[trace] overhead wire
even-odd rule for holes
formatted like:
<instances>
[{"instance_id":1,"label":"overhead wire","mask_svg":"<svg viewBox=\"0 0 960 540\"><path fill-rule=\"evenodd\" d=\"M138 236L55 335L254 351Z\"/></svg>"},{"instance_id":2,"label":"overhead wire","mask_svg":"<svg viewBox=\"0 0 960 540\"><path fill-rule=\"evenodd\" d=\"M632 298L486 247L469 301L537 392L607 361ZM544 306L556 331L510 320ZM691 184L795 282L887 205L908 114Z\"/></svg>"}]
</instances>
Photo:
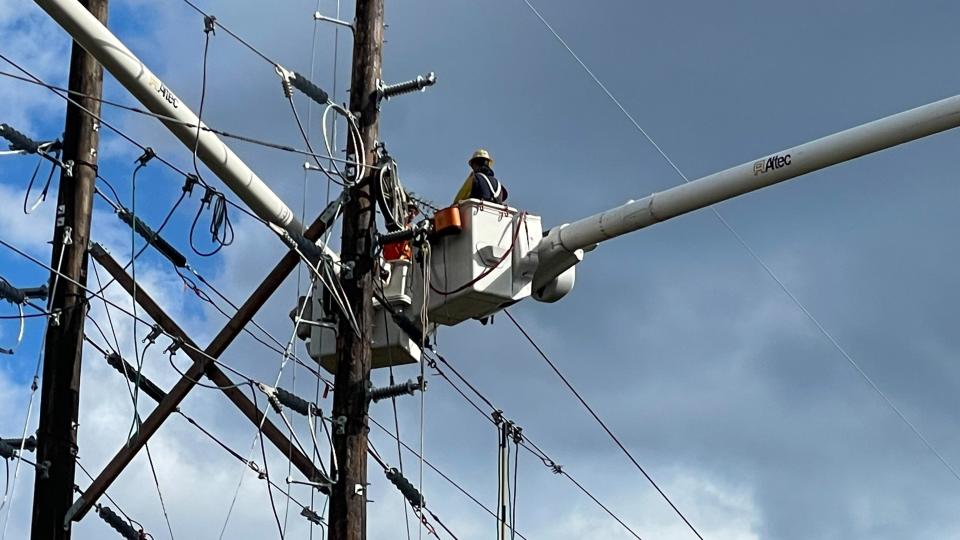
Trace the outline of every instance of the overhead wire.
<instances>
[{"instance_id":1,"label":"overhead wire","mask_svg":"<svg viewBox=\"0 0 960 540\"><path fill-rule=\"evenodd\" d=\"M27 431L30 424L37 391L39 389L40 371L44 356L44 347L39 347L33 375L31 382L28 403L20 438L21 442L18 454L17 462L14 468L14 475L10 487L10 492L14 493L19 474ZM59 240L62 244L55 268L41 263L39 263L53 273L45 311L53 315L58 315L51 310L59 287L61 272L67 244L73 240L65 233ZM6 508L7 512L2 531L0 535L0 540L5 540L14 501L10 500ZM52 322L48 320L42 330L40 343L45 343L48 330ZM7 243L0 239L1 242L10 247ZM3 500L7 502L6 493ZM4 504L0 504L1 510Z\"/></svg>"},{"instance_id":2,"label":"overhead wire","mask_svg":"<svg viewBox=\"0 0 960 540\"><path fill-rule=\"evenodd\" d=\"M709 206L710 210L722 225L747 252L751 257L775 283L778 287L815 327L818 331L882 400L951 474L954 478L960 481L960 474L954 467L913 422L909 420L906 416L880 388L852 356L800 300L785 283L726 219L715 206ZM613 94L575 52L529 0L522 0L546 28L567 51L606 95L620 110L686 184L691 181L662 148L634 118Z\"/></svg>"},{"instance_id":3,"label":"overhead wire","mask_svg":"<svg viewBox=\"0 0 960 540\"><path fill-rule=\"evenodd\" d=\"M557 367L555 363L546 355L542 349L506 308L504 313L550 367L588 412L658 493L661 497L681 519L694 534L702 540L704 539L690 521L652 477L594 410Z\"/></svg>"},{"instance_id":4,"label":"overhead wire","mask_svg":"<svg viewBox=\"0 0 960 540\"><path fill-rule=\"evenodd\" d=\"M491 401L463 376L442 354L432 349L424 349L430 351L434 357L427 356L429 366L484 418L493 425L498 425L492 415L498 412L502 414L501 410L493 405ZM529 434L525 429L520 446L541 460L545 466L549 468L556 474L564 476L637 540L641 540L640 536L621 518L578 481L563 467L555 461L530 439ZM460 381L464 384L485 404L490 408L490 413L486 412L471 398L437 365L438 361L453 372Z\"/></svg>"},{"instance_id":5,"label":"overhead wire","mask_svg":"<svg viewBox=\"0 0 960 540\"><path fill-rule=\"evenodd\" d=\"M133 106L94 96L47 83L41 80L37 81L0 70L0 75L23 82L74 95L74 96L94 100L106 105L140 115L152 117L167 123L171 123L191 128L198 128L205 132L209 132L223 137L275 150L347 164L352 162L344 158L317 153L276 142L267 141L244 135L218 129L205 125L182 121L176 118L153 112ZM376 165L366 165L367 169L375 169Z\"/></svg>"}]
</instances>

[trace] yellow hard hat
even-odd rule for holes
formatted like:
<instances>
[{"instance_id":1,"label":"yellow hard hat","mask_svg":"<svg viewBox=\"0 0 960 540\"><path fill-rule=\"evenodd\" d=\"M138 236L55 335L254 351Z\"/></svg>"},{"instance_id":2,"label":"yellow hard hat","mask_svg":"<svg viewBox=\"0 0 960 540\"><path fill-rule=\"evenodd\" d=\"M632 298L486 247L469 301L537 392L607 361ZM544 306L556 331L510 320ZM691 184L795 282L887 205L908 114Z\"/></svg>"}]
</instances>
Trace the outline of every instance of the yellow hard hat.
<instances>
[{"instance_id":1,"label":"yellow hard hat","mask_svg":"<svg viewBox=\"0 0 960 540\"><path fill-rule=\"evenodd\" d=\"M490 154L487 150L481 148L475 151L469 160L467 164L472 164L476 160L480 159L484 159L488 161L492 165L494 161Z\"/></svg>"}]
</instances>

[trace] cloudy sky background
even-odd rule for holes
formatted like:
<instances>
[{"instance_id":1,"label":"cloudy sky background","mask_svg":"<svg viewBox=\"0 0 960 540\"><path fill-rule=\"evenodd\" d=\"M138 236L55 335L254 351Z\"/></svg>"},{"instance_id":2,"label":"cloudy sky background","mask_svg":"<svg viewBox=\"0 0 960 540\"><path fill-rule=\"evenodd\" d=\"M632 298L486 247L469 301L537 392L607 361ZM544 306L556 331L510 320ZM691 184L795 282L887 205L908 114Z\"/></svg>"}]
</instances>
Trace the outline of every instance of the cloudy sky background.
<instances>
[{"instance_id":1,"label":"cloudy sky background","mask_svg":"<svg viewBox=\"0 0 960 540\"><path fill-rule=\"evenodd\" d=\"M885 404L709 212L699 212L601 246L581 265L575 292L558 304L520 304L512 311L702 533L708 539L956 537L960 483ZM697 177L801 142L957 93L958 5L949 1L761 2L575 2L555 0L538 7L689 177ZM814 174L719 206L723 215L950 463L960 463L960 441L955 428L960 380L957 287L957 133L951 132ZM679 178L519 0L492 2L388 2L384 78L392 82L433 70L441 81L428 92L391 101L383 108L382 137L400 162L406 186L429 199L447 202L465 175L465 160L476 146L489 148L515 205L543 216L545 226L560 224L679 183ZM644 538L693 537L504 317L491 327L469 322L439 334L439 349L536 442ZM175 538L214 538L219 536L240 477L244 478L226 536L252 539L278 536L264 485L181 418L173 417L151 443ZM302 142L271 67L221 31L211 40L205 120L214 127L302 147ZM109 25L187 104L197 108L200 90L203 19L179 1L114 1ZM496 497L496 433L436 376L425 397L425 456L490 506ZM517 527L529 538L630 538L629 534L570 484L528 454L520 454ZM274 4L205 0L199 5L287 67L309 73L316 3L300 0ZM282 246L263 227L233 212L238 241L210 260L191 255L186 234L199 202L197 193L180 207L165 236L229 297L241 302L282 254ZM133 412L123 379L90 350L82 368L80 460L95 475L124 443ZM30 1L0 0L0 50L44 80L65 86L69 49L67 36ZM47 262L54 199L28 217L19 210L33 158L3 156L0 160L0 237ZM137 266L138 280L201 344L208 342L225 320L184 289L165 261L149 253ZM304 203L309 220L325 203L326 185L320 176L304 177L299 156L232 142L231 147L295 209ZM17 436L23 427L43 321L32 319L19 353L0 362L0 436ZM44 89L0 77L1 119L42 140L62 132L64 103ZM491 538L495 521L428 470L423 481L427 503L460 538ZM157 539L168 537L145 457L140 455L108 492ZM245 455L255 430L218 391L197 388L182 408ZM137 177L138 214L157 225L178 196L182 179L155 161ZM394 488L371 466L370 539L405 538L402 503ZM155 120L105 107L104 118L185 169L191 157ZM104 129L100 169L129 204L131 164L140 151ZM242 336L221 358L259 380L275 379L280 356ZM28 536L33 473L25 468L0 519L10 539ZM129 232L98 200L92 235L121 259L129 255ZM257 319L284 342L297 283L290 278ZM0 249L0 274L22 287L45 281L43 269ZM317 26L316 83L333 90L333 27ZM161 353L163 340L146 355L145 373L166 389L178 378ZM419 399L400 401L401 436L412 445L419 439ZM74 527L76 539L103 538L115 534L92 514ZM307 371L287 368L283 385L307 396L315 390ZM351 43L341 31L337 97L344 101ZM130 321L111 309L127 358L134 356ZM287 537L307 538L310 527L291 509ZM373 427L373 443L395 465L396 447ZM107 76L106 97L132 104L132 98ZM274 478L283 481L287 463L267 446ZM1 322L0 346L15 340L15 321ZM389 405L380 403L372 415L387 426L393 421ZM321 0L319 10L333 16L335 1ZM416 477L416 461L406 454L407 476ZM94 302L93 317L106 321L102 303ZM110 289L110 299L129 304L122 291ZM414 378L418 369L407 366L397 376ZM294 496L308 502L309 490L295 489ZM343 18L352 18L352 4L343 2Z\"/></svg>"}]
</instances>

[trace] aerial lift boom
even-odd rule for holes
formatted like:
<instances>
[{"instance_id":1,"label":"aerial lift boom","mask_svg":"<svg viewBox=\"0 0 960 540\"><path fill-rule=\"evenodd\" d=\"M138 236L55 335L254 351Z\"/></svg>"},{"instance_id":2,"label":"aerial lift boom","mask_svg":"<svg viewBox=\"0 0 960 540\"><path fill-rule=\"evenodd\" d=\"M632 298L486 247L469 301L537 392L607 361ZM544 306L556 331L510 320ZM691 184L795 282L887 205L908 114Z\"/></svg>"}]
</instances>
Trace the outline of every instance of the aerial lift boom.
<instances>
[{"instance_id":1,"label":"aerial lift boom","mask_svg":"<svg viewBox=\"0 0 960 540\"><path fill-rule=\"evenodd\" d=\"M656 223L833 165L960 126L960 96L954 96L817 139L689 182L574 222L551 229L538 247L539 263L533 285L534 290L540 289L579 261L578 250L588 250L602 242L647 227Z\"/></svg>"},{"instance_id":2,"label":"aerial lift boom","mask_svg":"<svg viewBox=\"0 0 960 540\"><path fill-rule=\"evenodd\" d=\"M261 218L296 237L303 235L304 227L289 208L242 160L199 120L196 114L105 26L75 0L36 0L37 4L43 9L78 43L93 56L141 103L153 113L174 119L160 121L192 152L196 146L197 157Z\"/></svg>"}]
</instances>

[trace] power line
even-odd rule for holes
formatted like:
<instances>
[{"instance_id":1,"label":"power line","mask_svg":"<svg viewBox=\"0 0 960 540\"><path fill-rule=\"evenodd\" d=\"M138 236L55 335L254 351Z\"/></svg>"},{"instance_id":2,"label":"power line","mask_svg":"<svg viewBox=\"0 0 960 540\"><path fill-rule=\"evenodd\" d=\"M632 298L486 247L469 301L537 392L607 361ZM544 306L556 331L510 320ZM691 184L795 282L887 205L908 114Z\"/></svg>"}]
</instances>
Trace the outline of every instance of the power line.
<instances>
[{"instance_id":1,"label":"power line","mask_svg":"<svg viewBox=\"0 0 960 540\"><path fill-rule=\"evenodd\" d=\"M189 0L181 0L187 5L205 17L212 19L213 24L222 29L245 47L265 61L273 66L280 65L271 59L255 47L225 26L222 23L222 22L201 9Z\"/></svg>"},{"instance_id":2,"label":"power line","mask_svg":"<svg viewBox=\"0 0 960 540\"><path fill-rule=\"evenodd\" d=\"M482 393L466 380L445 357L432 349L435 359L428 358L428 365L433 369L449 384L484 418L496 426L497 422L493 418L494 413L502 415L502 411L494 406ZM567 478L582 492L586 495L636 539L641 540L641 538L632 528L588 490L530 439L529 434L525 431L520 446L541 460L545 466L551 469L555 474L559 474ZM437 365L437 361L441 362L455 374L475 394L491 408L491 414L486 413L476 402L464 393Z\"/></svg>"},{"instance_id":3,"label":"power line","mask_svg":"<svg viewBox=\"0 0 960 540\"><path fill-rule=\"evenodd\" d=\"M941 453L920 431L879 387L846 350L842 347L838 341L788 287L785 283L733 227L714 206L709 206L710 210L723 226L761 267L791 301L817 329L818 331L899 418L937 459L943 464L956 479L960 481L960 474ZM639 124L620 102L532 4L529 0L522 0L547 29L568 52L608 97L622 112L686 184L689 179L669 156Z\"/></svg>"},{"instance_id":4,"label":"power line","mask_svg":"<svg viewBox=\"0 0 960 540\"><path fill-rule=\"evenodd\" d=\"M69 96L62 93L52 86L47 84L27 70L0 52L0 58L41 85L51 90L54 94L72 104L78 109L97 121L101 125L108 128L133 145L145 152L150 148L140 143L115 126L104 120L102 116L94 113ZM226 203L236 208L253 219L267 225L266 221L232 200L225 198ZM180 175L185 177L189 174L158 154L154 153L156 159ZM219 191L207 184L203 186L219 193Z\"/></svg>"},{"instance_id":5,"label":"power line","mask_svg":"<svg viewBox=\"0 0 960 540\"><path fill-rule=\"evenodd\" d=\"M496 518L497 514L460 484L439 469L428 460L424 459L424 464L446 481L454 487L475 504L492 516ZM369 417L370 422L398 443L404 449L419 459L420 455L418 452L400 439L396 435L373 418ZM518 532L517 535L526 540L525 536Z\"/></svg>"},{"instance_id":6,"label":"power line","mask_svg":"<svg viewBox=\"0 0 960 540\"><path fill-rule=\"evenodd\" d=\"M663 490L640 464L632 454L580 394L526 331L517 321L508 310L504 310L505 314L546 362L578 400L634 465L694 534L702 540L703 537Z\"/></svg>"}]
</instances>

